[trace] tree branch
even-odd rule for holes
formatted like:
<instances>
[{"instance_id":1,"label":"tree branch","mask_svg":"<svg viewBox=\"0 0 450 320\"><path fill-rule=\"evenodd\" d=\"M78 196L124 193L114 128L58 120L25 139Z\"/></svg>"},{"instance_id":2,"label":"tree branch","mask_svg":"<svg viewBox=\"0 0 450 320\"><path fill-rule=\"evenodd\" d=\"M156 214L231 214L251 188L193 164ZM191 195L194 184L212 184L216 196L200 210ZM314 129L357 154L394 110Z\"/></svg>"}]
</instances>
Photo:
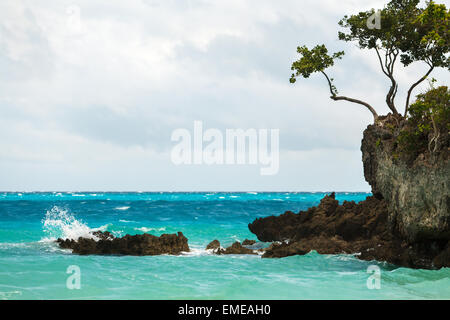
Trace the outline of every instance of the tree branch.
<instances>
[{"instance_id":1,"label":"tree branch","mask_svg":"<svg viewBox=\"0 0 450 320\"><path fill-rule=\"evenodd\" d=\"M372 106L365 102L360 100L347 97L343 96L330 96L331 99L336 101L343 100L351 102L365 106L372 114L374 118L374 122L375 121L378 119L378 115L374 108Z\"/></svg>"},{"instance_id":2,"label":"tree branch","mask_svg":"<svg viewBox=\"0 0 450 320\"><path fill-rule=\"evenodd\" d=\"M379 48L375 46L375 48L379 61L381 68L384 74L389 77L389 75L385 70L385 69L383 65L382 59L378 49Z\"/></svg>"},{"instance_id":3,"label":"tree branch","mask_svg":"<svg viewBox=\"0 0 450 320\"><path fill-rule=\"evenodd\" d=\"M384 66L378 47L374 46L375 50L376 51L381 68L382 72L389 78L391 82L391 86L387 95L386 96L386 102L389 108L394 114L399 114L396 108L394 102L398 87L397 83L393 75L394 70L394 66L397 59L398 53L397 51L388 49L385 53Z\"/></svg>"},{"instance_id":4,"label":"tree branch","mask_svg":"<svg viewBox=\"0 0 450 320\"><path fill-rule=\"evenodd\" d=\"M405 108L405 112L404 116L406 117L409 109L409 103L412 91L414 90L414 88L427 78L431 73L434 69L434 66L431 66L427 73L425 75L412 85L408 91Z\"/></svg>"},{"instance_id":5,"label":"tree branch","mask_svg":"<svg viewBox=\"0 0 450 320\"><path fill-rule=\"evenodd\" d=\"M337 96L335 92L333 90L333 86L331 81L327 74L323 71L320 72L326 77L326 78L329 85L329 89L331 94L331 99L335 101L338 101L343 100L362 105L366 107L372 114L375 122L378 118L378 115L374 108L369 104L363 101L343 96Z\"/></svg>"},{"instance_id":6,"label":"tree branch","mask_svg":"<svg viewBox=\"0 0 450 320\"><path fill-rule=\"evenodd\" d=\"M336 94L333 90L333 86L331 81L327 74L323 71L320 72L325 76L327 80L329 85L329 89L332 96L335 96Z\"/></svg>"}]
</instances>

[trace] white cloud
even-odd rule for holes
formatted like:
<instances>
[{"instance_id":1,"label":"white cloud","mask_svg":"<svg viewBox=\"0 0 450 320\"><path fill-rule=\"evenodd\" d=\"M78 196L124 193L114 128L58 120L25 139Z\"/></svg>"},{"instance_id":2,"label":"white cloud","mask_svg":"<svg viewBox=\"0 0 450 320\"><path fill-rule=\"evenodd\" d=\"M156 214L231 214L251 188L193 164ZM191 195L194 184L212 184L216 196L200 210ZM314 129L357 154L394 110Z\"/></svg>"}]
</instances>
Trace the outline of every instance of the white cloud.
<instances>
[{"instance_id":1,"label":"white cloud","mask_svg":"<svg viewBox=\"0 0 450 320\"><path fill-rule=\"evenodd\" d=\"M204 189L327 189L368 190L362 176L359 146L363 129L371 120L371 114L359 106L330 101L324 80L318 76L289 85L290 65L296 57L295 50L298 44L327 43L334 50L346 49L349 54L332 71L341 92L364 98L382 107L386 88L383 78L366 70L374 67L370 59L353 47L337 41L337 22L344 14L383 5L384 1L373 1L363 4L355 0L339 1L232 1L136 1L21 1L7 0L0 3L0 111L2 115L0 122L0 189L92 189L146 189L151 190ZM171 130L181 127L191 128L194 120L203 120L206 126L221 128L279 128L282 151L280 174L274 177L259 178L258 168L190 167L173 167L169 160Z\"/></svg>"}]
</instances>

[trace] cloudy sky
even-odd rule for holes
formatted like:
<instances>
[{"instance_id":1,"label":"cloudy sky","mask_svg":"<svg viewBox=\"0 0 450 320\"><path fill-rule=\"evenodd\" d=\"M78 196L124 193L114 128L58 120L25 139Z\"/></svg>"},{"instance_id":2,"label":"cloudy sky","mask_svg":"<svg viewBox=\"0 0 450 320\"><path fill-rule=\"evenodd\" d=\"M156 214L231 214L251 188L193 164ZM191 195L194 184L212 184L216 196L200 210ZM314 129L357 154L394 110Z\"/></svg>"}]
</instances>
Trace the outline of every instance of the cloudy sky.
<instances>
[{"instance_id":1,"label":"cloudy sky","mask_svg":"<svg viewBox=\"0 0 450 320\"><path fill-rule=\"evenodd\" d=\"M291 85L289 79L297 45L325 43L332 50L346 50L346 56L330 71L341 94L364 99L373 104L381 114L388 112L383 101L390 82L380 74L374 52L359 51L355 46L337 41L338 21L345 14L382 7L385 1L335 0L250 1L234 0L219 1L199 0L182 1L168 0L41 1L1 0L0 8L0 190L10 191L57 190L145 190L149 191L226 190L368 191L369 187L364 180L359 148L363 130L372 120L371 114L359 105L331 101L323 78L318 75ZM260 166L243 165L225 166L174 166L169 157L174 144L169 137L176 128L192 129L194 120L201 120L206 128L280 129L280 170L276 176L260 176ZM403 105L405 87L416 80L425 67L419 64L407 69L399 67L400 93L397 103ZM439 70L433 75L447 84L449 79L447 72Z\"/></svg>"}]
</instances>

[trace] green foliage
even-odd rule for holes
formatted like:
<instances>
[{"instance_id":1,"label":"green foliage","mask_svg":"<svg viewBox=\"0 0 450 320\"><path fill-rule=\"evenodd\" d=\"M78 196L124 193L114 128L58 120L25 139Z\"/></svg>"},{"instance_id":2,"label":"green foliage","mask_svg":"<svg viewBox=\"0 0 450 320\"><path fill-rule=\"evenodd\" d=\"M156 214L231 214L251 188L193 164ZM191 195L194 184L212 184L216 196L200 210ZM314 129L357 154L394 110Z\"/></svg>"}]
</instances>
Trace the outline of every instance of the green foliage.
<instances>
[{"instance_id":1,"label":"green foliage","mask_svg":"<svg viewBox=\"0 0 450 320\"><path fill-rule=\"evenodd\" d=\"M449 12L444 4L435 4L433 0L428 2L425 8L418 8L419 0L391 0L381 11L380 17L381 19L380 28L367 28L367 21L374 14L374 10L361 12L356 15L345 16L338 24L347 29L347 32L338 32L339 39L347 42L352 41L357 41L360 48L365 49L382 49L389 53L400 52L401 62L406 66L415 61L426 61L430 66L450 68L450 60L445 56L449 51Z\"/></svg>"},{"instance_id":2,"label":"green foliage","mask_svg":"<svg viewBox=\"0 0 450 320\"><path fill-rule=\"evenodd\" d=\"M309 78L312 73L318 72L322 72L329 67L333 66L336 59L341 59L345 52L342 51L335 53L330 56L328 53L328 50L325 45L316 45L313 49L309 49L305 46L298 47L297 51L301 56L301 58L292 64L291 70L296 71L292 75L290 79L291 84L296 82L296 77L301 76L305 78ZM337 89L333 86L332 92L337 95ZM330 79L331 83L334 79Z\"/></svg>"},{"instance_id":3,"label":"green foliage","mask_svg":"<svg viewBox=\"0 0 450 320\"><path fill-rule=\"evenodd\" d=\"M414 41L409 44L409 55L402 56L402 58L405 62L409 62L423 60L436 67L444 67L450 69L450 57L445 57L450 50L450 33L449 29L450 15L450 10L448 10L444 4L437 4L433 1L427 2L427 7L417 16L413 22L414 32L412 37Z\"/></svg>"},{"instance_id":4,"label":"green foliage","mask_svg":"<svg viewBox=\"0 0 450 320\"><path fill-rule=\"evenodd\" d=\"M413 26L413 22L420 12L417 6L420 0L392 0L380 11L380 20L381 18L380 28L368 28L367 23L368 19L376 12L373 10L362 12L355 15L345 16L339 23L340 26L348 29L348 33L338 32L339 39L345 41L357 41L361 49L372 49L378 47L386 49L402 48L406 49L405 42L410 36Z\"/></svg>"},{"instance_id":5,"label":"green foliage","mask_svg":"<svg viewBox=\"0 0 450 320\"><path fill-rule=\"evenodd\" d=\"M433 88L422 94L419 94L415 103L410 106L408 120L417 127L420 132L429 132L432 128L432 123L434 122L438 130L450 130L450 91L447 86L441 86L437 88Z\"/></svg>"},{"instance_id":6,"label":"green foliage","mask_svg":"<svg viewBox=\"0 0 450 320\"><path fill-rule=\"evenodd\" d=\"M429 148L431 139L434 139L436 144L439 138L446 140L450 127L450 90L445 85L440 87L431 89L424 93L417 96L417 101L410 106L407 122L407 125L402 128L397 139L398 147L401 153L414 158L420 153L424 152Z\"/></svg>"},{"instance_id":7,"label":"green foliage","mask_svg":"<svg viewBox=\"0 0 450 320\"><path fill-rule=\"evenodd\" d=\"M417 130L413 127L408 126L402 129L399 134L397 138L397 155L401 155L404 160L411 162L416 159L419 154L425 152L427 148L428 140L427 136L424 133Z\"/></svg>"},{"instance_id":8,"label":"green foliage","mask_svg":"<svg viewBox=\"0 0 450 320\"><path fill-rule=\"evenodd\" d=\"M381 138L379 138L378 140L377 138L376 145L377 148L381 146Z\"/></svg>"},{"instance_id":9,"label":"green foliage","mask_svg":"<svg viewBox=\"0 0 450 320\"><path fill-rule=\"evenodd\" d=\"M390 133L394 133L396 129L396 126L394 124L388 123L386 124L386 128L387 128L392 132Z\"/></svg>"}]
</instances>

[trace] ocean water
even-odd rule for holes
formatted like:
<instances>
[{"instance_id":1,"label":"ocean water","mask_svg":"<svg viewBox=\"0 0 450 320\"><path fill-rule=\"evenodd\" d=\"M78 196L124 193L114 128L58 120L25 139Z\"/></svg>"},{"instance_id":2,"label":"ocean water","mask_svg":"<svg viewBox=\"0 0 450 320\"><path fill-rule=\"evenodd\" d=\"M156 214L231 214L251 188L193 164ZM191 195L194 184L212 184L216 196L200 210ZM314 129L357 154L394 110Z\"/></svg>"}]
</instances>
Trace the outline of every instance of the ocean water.
<instances>
[{"instance_id":1,"label":"ocean water","mask_svg":"<svg viewBox=\"0 0 450 320\"><path fill-rule=\"evenodd\" d=\"M256 239L246 226L256 218L280 214L287 210L297 211L306 209L319 203L324 193L104 193L98 192L0 193L0 299L450 299L450 269L432 270L416 270L398 267L384 263L360 261L351 255L322 255L312 252L304 256L297 256L280 259L263 259L259 256L244 255L216 256L204 251L205 246L214 239L219 239L224 247L237 240ZM148 232L155 235L182 231L188 239L192 252L178 256L163 255L142 257L122 256L79 256L58 248L53 241L56 237L73 238L88 234L91 230L107 230L118 236ZM367 282L371 274L366 271L372 264L380 269L380 289L368 289ZM71 274L66 272L70 266L78 266L80 273L80 289L70 289L66 283ZM366 193L338 193L336 199L361 201L366 198Z\"/></svg>"}]
</instances>

